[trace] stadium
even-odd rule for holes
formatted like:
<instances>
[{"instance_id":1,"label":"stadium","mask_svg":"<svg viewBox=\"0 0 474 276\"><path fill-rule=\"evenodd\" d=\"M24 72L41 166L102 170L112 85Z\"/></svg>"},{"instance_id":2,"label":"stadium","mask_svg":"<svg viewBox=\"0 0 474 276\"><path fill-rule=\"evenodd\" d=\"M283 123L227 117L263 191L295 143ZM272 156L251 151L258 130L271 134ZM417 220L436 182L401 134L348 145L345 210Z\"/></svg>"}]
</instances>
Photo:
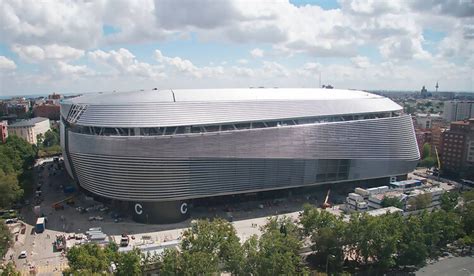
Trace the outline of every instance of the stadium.
<instances>
[{"instance_id":1,"label":"stadium","mask_svg":"<svg viewBox=\"0 0 474 276\"><path fill-rule=\"evenodd\" d=\"M403 114L402 107L387 98L362 91L326 89L251 88L247 89L217 89L157 90L126 92L94 93L63 100L61 104L61 142L67 171L81 187L96 196L127 204L136 222L161 223L183 220L190 214L188 205L193 199L267 191L300 187L393 177L402 177L414 169L420 157L410 115Z\"/></svg>"}]
</instances>

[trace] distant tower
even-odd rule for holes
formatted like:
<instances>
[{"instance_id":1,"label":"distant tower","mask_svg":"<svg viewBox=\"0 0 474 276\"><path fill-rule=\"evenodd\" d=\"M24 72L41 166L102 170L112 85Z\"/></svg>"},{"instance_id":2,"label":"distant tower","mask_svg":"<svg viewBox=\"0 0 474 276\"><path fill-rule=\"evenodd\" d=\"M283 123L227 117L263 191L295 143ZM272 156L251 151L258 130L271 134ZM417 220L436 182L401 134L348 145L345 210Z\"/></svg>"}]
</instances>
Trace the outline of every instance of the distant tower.
<instances>
[{"instance_id":1,"label":"distant tower","mask_svg":"<svg viewBox=\"0 0 474 276\"><path fill-rule=\"evenodd\" d=\"M437 81L435 88L436 88L436 92L438 92L438 88L439 88L438 82Z\"/></svg>"},{"instance_id":2,"label":"distant tower","mask_svg":"<svg viewBox=\"0 0 474 276\"><path fill-rule=\"evenodd\" d=\"M428 92L426 88L425 87L424 85L421 90L421 98L427 98L428 96Z\"/></svg>"}]
</instances>

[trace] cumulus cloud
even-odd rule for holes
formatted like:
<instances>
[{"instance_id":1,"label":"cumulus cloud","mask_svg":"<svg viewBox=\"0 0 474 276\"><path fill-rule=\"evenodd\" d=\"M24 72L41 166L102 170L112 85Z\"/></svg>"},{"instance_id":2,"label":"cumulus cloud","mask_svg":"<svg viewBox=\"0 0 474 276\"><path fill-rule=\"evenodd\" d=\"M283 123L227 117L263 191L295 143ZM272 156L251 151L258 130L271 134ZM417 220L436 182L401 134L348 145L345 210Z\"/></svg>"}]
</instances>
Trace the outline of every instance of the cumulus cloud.
<instances>
[{"instance_id":1,"label":"cumulus cloud","mask_svg":"<svg viewBox=\"0 0 474 276\"><path fill-rule=\"evenodd\" d=\"M16 44L12 46L12 51L16 53L21 58L26 61L34 63L39 62L45 60L72 60L77 59L84 55L84 50L76 49L69 46L60 45L54 44L42 46L32 45L22 45Z\"/></svg>"},{"instance_id":2,"label":"cumulus cloud","mask_svg":"<svg viewBox=\"0 0 474 276\"><path fill-rule=\"evenodd\" d=\"M63 61L58 61L56 64L56 68L58 73L66 75L70 75L78 77L78 76L93 75L93 71L88 68L87 66L83 65L72 65L67 63Z\"/></svg>"},{"instance_id":3,"label":"cumulus cloud","mask_svg":"<svg viewBox=\"0 0 474 276\"><path fill-rule=\"evenodd\" d=\"M288 77L290 74L289 70L285 68L282 64L275 62L264 61L263 64L263 72L269 77L273 76L276 77Z\"/></svg>"},{"instance_id":4,"label":"cumulus cloud","mask_svg":"<svg viewBox=\"0 0 474 276\"><path fill-rule=\"evenodd\" d=\"M251 56L255 58L260 58L264 56L264 51L258 48L254 48L254 49L250 51Z\"/></svg>"},{"instance_id":5,"label":"cumulus cloud","mask_svg":"<svg viewBox=\"0 0 474 276\"><path fill-rule=\"evenodd\" d=\"M0 42L15 43L27 45L40 44L66 44L75 47L86 47L95 45L100 38L102 30L102 19L100 13L101 9L97 9L97 3L86 1L54 1L50 2L23 0L4 0L0 12Z\"/></svg>"},{"instance_id":6,"label":"cumulus cloud","mask_svg":"<svg viewBox=\"0 0 474 276\"><path fill-rule=\"evenodd\" d=\"M364 56L358 56L351 58L351 62L353 63L356 68L364 69L370 67L371 65L369 58Z\"/></svg>"},{"instance_id":7,"label":"cumulus cloud","mask_svg":"<svg viewBox=\"0 0 474 276\"><path fill-rule=\"evenodd\" d=\"M246 59L240 59L236 61L238 62L236 63L243 64L247 64L249 61Z\"/></svg>"},{"instance_id":8,"label":"cumulus cloud","mask_svg":"<svg viewBox=\"0 0 474 276\"><path fill-rule=\"evenodd\" d=\"M112 69L121 74L129 74L135 76L147 78L160 78L165 77L165 74L162 72L161 67L152 65L148 63L138 61L135 56L128 50L124 48L120 48L118 51L112 50L107 52L100 50L93 51L88 53L89 58L96 63L104 65Z\"/></svg>"},{"instance_id":9,"label":"cumulus cloud","mask_svg":"<svg viewBox=\"0 0 474 276\"><path fill-rule=\"evenodd\" d=\"M466 74L466 68L474 66L474 5L469 0L417 0L409 1L339 0L340 8L325 10L315 5L296 6L287 0L266 1L228 0L220 1L206 0L197 2L187 1L155 0L132 1L118 0L49 2L25 0L3 0L0 12L0 43L4 44L23 61L34 63L38 70L51 75L36 78L53 82L52 77L69 75L95 78L94 82L105 76L131 76L141 80L148 79L170 80L169 73L174 77L184 77L175 83L201 84L210 79L217 80L209 84L232 86L234 77L255 84L264 79L270 84L277 81L286 81L290 84L300 85L300 79L310 79L317 74L333 78L327 82L354 84L358 79L375 86L383 80L394 78L417 81L423 79L418 74L421 62L431 68L422 68L429 74L443 75L436 70L451 70L459 75L449 77L450 85L472 88L472 75ZM238 47L243 44L251 50L248 55L253 58L251 66L243 59L228 63L213 57L215 64L204 66L194 62L187 55L171 57L155 52L154 60L140 60L122 45L170 40L178 42L192 37L194 43L210 42L225 43L231 47ZM275 60L291 59L297 56L310 61L321 61L322 57L338 58L336 65L311 62L286 67ZM376 49L380 55L371 61L361 49ZM428 41L427 28L436 31L442 35L438 40ZM15 64L1 59L2 68L13 68ZM112 32L104 31L104 26L112 27ZM209 64L209 60L200 60L201 64ZM98 66L91 66L84 61L89 61ZM259 58L266 61L256 64ZM464 81L459 81L459 76L464 77Z\"/></svg>"},{"instance_id":10,"label":"cumulus cloud","mask_svg":"<svg viewBox=\"0 0 474 276\"><path fill-rule=\"evenodd\" d=\"M0 70L12 70L16 69L16 65L14 61L9 59L8 58L4 56L0 56Z\"/></svg>"},{"instance_id":11,"label":"cumulus cloud","mask_svg":"<svg viewBox=\"0 0 474 276\"><path fill-rule=\"evenodd\" d=\"M181 73L185 73L193 76L197 78L216 76L223 74L224 70L222 66L212 66L198 67L193 64L190 60L179 58L181 57L170 57L164 56L160 50L156 50L154 55L156 60L161 63L169 66Z\"/></svg>"}]
</instances>

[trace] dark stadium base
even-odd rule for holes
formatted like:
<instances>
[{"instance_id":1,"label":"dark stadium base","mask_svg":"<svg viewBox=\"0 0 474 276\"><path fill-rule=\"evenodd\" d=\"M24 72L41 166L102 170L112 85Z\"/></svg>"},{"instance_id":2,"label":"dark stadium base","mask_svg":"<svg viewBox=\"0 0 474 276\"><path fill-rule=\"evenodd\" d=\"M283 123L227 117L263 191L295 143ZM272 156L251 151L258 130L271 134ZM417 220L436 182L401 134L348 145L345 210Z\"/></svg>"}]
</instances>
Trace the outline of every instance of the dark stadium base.
<instances>
[{"instance_id":1,"label":"dark stadium base","mask_svg":"<svg viewBox=\"0 0 474 276\"><path fill-rule=\"evenodd\" d=\"M130 208L132 211L132 217L134 221L142 223L151 224L161 224L174 223L182 221L189 217L189 209L187 201L174 201L170 202L130 202Z\"/></svg>"},{"instance_id":2,"label":"dark stadium base","mask_svg":"<svg viewBox=\"0 0 474 276\"><path fill-rule=\"evenodd\" d=\"M169 224L183 221L190 217L193 208L206 207L222 206L230 204L238 204L252 201L269 200L285 198L291 198L292 196L309 195L319 191L324 193L331 188L331 194L339 194L346 195L357 187L367 188L385 185L389 185L390 177L382 178L334 183L323 184L305 187L291 188L260 192L219 196L195 199L184 201L156 202L129 202L113 200L98 196L84 189L81 189L87 196L91 196L96 200L105 204L110 205L112 209L121 214L131 216L134 221L147 224ZM399 175L396 180L405 180L407 175ZM215 214L209 214L210 219Z\"/></svg>"}]
</instances>

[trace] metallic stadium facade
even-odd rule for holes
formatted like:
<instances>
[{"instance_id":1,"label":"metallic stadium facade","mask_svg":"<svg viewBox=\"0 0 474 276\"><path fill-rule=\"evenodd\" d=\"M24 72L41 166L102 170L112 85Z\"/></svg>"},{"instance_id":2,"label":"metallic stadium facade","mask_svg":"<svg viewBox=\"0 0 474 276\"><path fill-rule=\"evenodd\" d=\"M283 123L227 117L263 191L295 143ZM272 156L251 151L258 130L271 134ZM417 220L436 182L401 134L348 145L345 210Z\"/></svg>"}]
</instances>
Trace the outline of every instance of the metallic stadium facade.
<instances>
[{"instance_id":1,"label":"metallic stadium facade","mask_svg":"<svg viewBox=\"0 0 474 276\"><path fill-rule=\"evenodd\" d=\"M326 89L257 89L158 90L114 93L89 94L61 101L61 137L66 169L81 187L99 196L129 203L136 221L157 223L180 220L188 215L187 202L191 199L317 185L404 175L413 170L420 157L418 150L411 117L402 113L402 107L387 98L361 91Z\"/></svg>"}]
</instances>

